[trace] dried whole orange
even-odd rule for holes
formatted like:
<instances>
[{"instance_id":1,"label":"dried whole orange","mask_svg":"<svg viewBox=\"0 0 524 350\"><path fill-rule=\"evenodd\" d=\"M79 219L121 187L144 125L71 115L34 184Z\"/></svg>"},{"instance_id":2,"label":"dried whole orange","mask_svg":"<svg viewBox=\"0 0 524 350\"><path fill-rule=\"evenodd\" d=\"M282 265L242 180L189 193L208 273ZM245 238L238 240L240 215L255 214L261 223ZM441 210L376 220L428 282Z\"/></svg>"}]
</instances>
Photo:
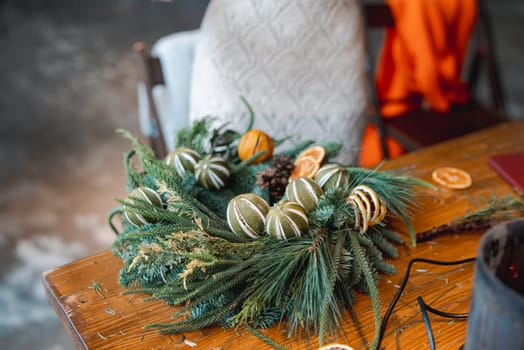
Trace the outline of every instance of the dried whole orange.
<instances>
[{"instance_id":1,"label":"dried whole orange","mask_svg":"<svg viewBox=\"0 0 524 350\"><path fill-rule=\"evenodd\" d=\"M295 165L296 164L305 158L310 158L315 162L320 164L324 159L326 152L323 146L313 146L301 152L295 161Z\"/></svg>"},{"instance_id":2,"label":"dried whole orange","mask_svg":"<svg viewBox=\"0 0 524 350\"><path fill-rule=\"evenodd\" d=\"M296 163L294 168L289 178L289 179L293 179L301 177L306 177L313 178L319 169L320 168L320 164L314 161L312 158L307 157Z\"/></svg>"},{"instance_id":3,"label":"dried whole orange","mask_svg":"<svg viewBox=\"0 0 524 350\"><path fill-rule=\"evenodd\" d=\"M244 134L241 138L238 145L237 150L240 159L245 160L254 155L262 151L266 152L258 157L251 163L256 164L262 162L271 158L273 153L274 147L273 141L271 137L263 131L255 129L252 129Z\"/></svg>"},{"instance_id":4,"label":"dried whole orange","mask_svg":"<svg viewBox=\"0 0 524 350\"><path fill-rule=\"evenodd\" d=\"M328 344L319 348L319 350L353 350L353 348L349 346L344 344L332 343L330 344Z\"/></svg>"},{"instance_id":5,"label":"dried whole orange","mask_svg":"<svg viewBox=\"0 0 524 350\"><path fill-rule=\"evenodd\" d=\"M465 171L461 169L450 167L442 167L434 170L432 174L432 179L437 183L448 188L455 189L465 189L471 186L472 182L471 176Z\"/></svg>"}]
</instances>

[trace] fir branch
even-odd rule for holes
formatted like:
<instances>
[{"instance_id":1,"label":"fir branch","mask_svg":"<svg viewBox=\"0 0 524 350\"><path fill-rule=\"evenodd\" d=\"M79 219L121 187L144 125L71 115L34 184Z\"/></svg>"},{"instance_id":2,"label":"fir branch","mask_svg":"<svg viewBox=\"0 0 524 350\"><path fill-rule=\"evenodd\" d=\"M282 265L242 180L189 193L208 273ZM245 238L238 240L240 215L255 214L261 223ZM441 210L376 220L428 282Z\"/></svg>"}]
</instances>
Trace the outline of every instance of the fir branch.
<instances>
[{"instance_id":1,"label":"fir branch","mask_svg":"<svg viewBox=\"0 0 524 350\"><path fill-rule=\"evenodd\" d=\"M159 238L163 238L175 233L180 232L189 232L194 230L197 228L193 222L189 222L188 224L182 223L183 224L175 223L165 223L150 225L145 225L138 228L134 231L126 232L122 235L121 234L120 240L124 240L129 243L133 244L137 243L157 241Z\"/></svg>"},{"instance_id":2,"label":"fir branch","mask_svg":"<svg viewBox=\"0 0 524 350\"><path fill-rule=\"evenodd\" d=\"M259 331L259 330L248 325L243 326L254 335L269 345L276 349L281 350L288 350L287 348L279 344L275 341L266 335Z\"/></svg>"},{"instance_id":3,"label":"fir branch","mask_svg":"<svg viewBox=\"0 0 524 350\"><path fill-rule=\"evenodd\" d=\"M386 228L386 227L381 226L380 229L380 235L381 235L388 240L395 243L401 244L405 244L404 239L397 233L396 232Z\"/></svg>"},{"instance_id":4,"label":"fir branch","mask_svg":"<svg viewBox=\"0 0 524 350\"><path fill-rule=\"evenodd\" d=\"M162 334L199 329L214 324L226 327L243 326L264 337L255 327L268 327L286 318L289 337L303 329L316 332L321 344L329 332L335 334L340 324L341 306L350 307L355 300L354 291L359 288L368 293L372 300L376 327L381 325L377 286L379 272L392 273L395 267L384 260L383 253L395 258L398 253L390 242L403 242L399 235L380 224L369 229L365 236L352 229L356 210L345 202L350 188L362 183L370 185L387 205L389 215L400 217L410 228L409 217L417 206L413 190L418 186L427 184L422 181L386 172L380 173L358 168L348 168L352 182L348 189L328 190L320 199L316 210L309 214L310 226L306 235L285 241L266 236L253 241L243 239L231 232L224 217L227 202L236 194L259 190L255 183L255 174L269 165L265 163L253 165L250 160L242 163L237 158L227 158L232 172L227 189L212 192L199 185L191 173L181 178L172 167L155 158L153 152L128 133L123 133L133 141L134 149L127 154L128 178L133 187L146 186L156 190L167 204L164 208L158 208L138 199L119 203L157 223L134 227L124 225L122 234L116 238L112 251L124 261L124 267L120 274L120 283L125 286L139 287L129 292L144 292L150 295L149 300L162 300L171 305L188 302L175 316L175 322L148 326L158 328ZM178 143L205 153L209 147L209 128L212 118L206 118L179 134ZM213 135L217 145L227 141L228 150L234 149L235 133L223 135L214 130ZM281 153L295 156L314 142L305 141ZM338 142L324 144L328 158L337 153L341 146ZM143 169L141 174L133 168L130 159L134 154L138 155ZM243 99L252 120L254 114L247 101ZM262 339L273 346L279 346L272 339Z\"/></svg>"},{"instance_id":5,"label":"fir branch","mask_svg":"<svg viewBox=\"0 0 524 350\"><path fill-rule=\"evenodd\" d=\"M387 240L381 233L382 231L378 228L373 227L372 225L371 229L367 233L369 238L370 238L374 245L378 247L381 251L385 253L392 258L398 258L398 250L389 242Z\"/></svg>"},{"instance_id":6,"label":"fir branch","mask_svg":"<svg viewBox=\"0 0 524 350\"><path fill-rule=\"evenodd\" d=\"M157 184L159 187L159 192L163 195L167 197L168 205L167 209L188 216L196 216L204 222L217 228L228 229L228 226L225 220L195 198L183 190L174 177L166 177L162 167L152 167L148 170L158 179Z\"/></svg>"},{"instance_id":7,"label":"fir branch","mask_svg":"<svg viewBox=\"0 0 524 350\"><path fill-rule=\"evenodd\" d=\"M176 147L187 147L193 149L199 153L203 155L209 153L207 146L207 140L209 136L209 130L211 130L211 126L216 119L210 116L205 117L200 120L195 121L191 127L181 129L177 132L176 139Z\"/></svg>"},{"instance_id":8,"label":"fir branch","mask_svg":"<svg viewBox=\"0 0 524 350\"><path fill-rule=\"evenodd\" d=\"M239 267L237 266L220 273L215 274L213 278L197 289L182 296L174 301L175 304L180 304L190 300L195 303L200 303L210 299L244 282L249 276L249 271L246 271L243 266Z\"/></svg>"},{"instance_id":9,"label":"fir branch","mask_svg":"<svg viewBox=\"0 0 524 350\"><path fill-rule=\"evenodd\" d=\"M123 129L118 129L115 131L131 141L134 147L134 151L139 155L141 159L156 159L153 150L149 147L140 142L138 138L133 135L128 131Z\"/></svg>"},{"instance_id":10,"label":"fir branch","mask_svg":"<svg viewBox=\"0 0 524 350\"><path fill-rule=\"evenodd\" d=\"M139 214L153 222L163 221L167 223L176 224L187 226L191 224L191 222L188 218L183 216L176 212L170 211L166 209L155 206L148 202L143 199L136 197L129 197L125 200L119 199L114 199L116 201L128 210L132 210L134 213ZM196 226L194 223L193 225L194 229Z\"/></svg>"},{"instance_id":11,"label":"fir branch","mask_svg":"<svg viewBox=\"0 0 524 350\"><path fill-rule=\"evenodd\" d=\"M354 286L346 279L341 279L336 282L335 287L335 293L337 297L337 300L341 302L342 306L346 308L351 308L354 303L355 299L354 290Z\"/></svg>"},{"instance_id":12,"label":"fir branch","mask_svg":"<svg viewBox=\"0 0 524 350\"><path fill-rule=\"evenodd\" d=\"M146 328L159 328L160 333L165 334L180 333L200 329L218 322L223 319L233 309L237 306L240 301L241 297L239 296L232 301L219 307L210 308L204 312L194 316L191 316L183 320L171 323L155 323L146 325Z\"/></svg>"},{"instance_id":13,"label":"fir branch","mask_svg":"<svg viewBox=\"0 0 524 350\"><path fill-rule=\"evenodd\" d=\"M395 266L389 263L383 259L379 256L370 256L370 261L373 265L375 267L381 272L390 275L395 274L398 272Z\"/></svg>"}]
</instances>

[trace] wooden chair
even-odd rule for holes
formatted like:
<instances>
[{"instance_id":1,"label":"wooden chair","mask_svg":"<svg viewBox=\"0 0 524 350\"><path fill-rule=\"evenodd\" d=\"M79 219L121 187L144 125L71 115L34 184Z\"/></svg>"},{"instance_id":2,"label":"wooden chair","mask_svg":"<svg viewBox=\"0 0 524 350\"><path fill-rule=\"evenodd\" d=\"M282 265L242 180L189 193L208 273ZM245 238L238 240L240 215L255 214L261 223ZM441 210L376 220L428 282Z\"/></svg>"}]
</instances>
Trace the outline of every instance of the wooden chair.
<instances>
[{"instance_id":1,"label":"wooden chair","mask_svg":"<svg viewBox=\"0 0 524 350\"><path fill-rule=\"evenodd\" d=\"M158 85L164 85L165 83L164 76L162 70L160 59L152 56L146 46L144 42L138 42L133 45L133 49L136 54L138 65L140 69L139 74L139 80L145 85L148 112L150 127L150 132L147 136L151 147L155 153L159 158L164 158L167 154L167 149L166 142L164 137L158 110L153 97L153 88Z\"/></svg>"},{"instance_id":2,"label":"wooden chair","mask_svg":"<svg viewBox=\"0 0 524 350\"><path fill-rule=\"evenodd\" d=\"M382 118L379 114L379 104L373 88L373 101L375 112L373 116L373 122L377 126L384 158L389 156L385 141L386 136L394 138L408 151L412 151L504 122L508 121L509 117L505 113L505 100L497 64L489 14L484 0L478 0L478 17L474 37L469 41L473 43L473 55L467 79L468 87L473 97L478 83L481 66L485 66L492 99L492 107L487 107L474 99L469 105L452 110L448 113L439 113L429 110L418 111L394 118ZM368 29L379 28L384 29L395 25L395 20L391 11L387 4L382 3L378 4L368 4L363 7ZM375 86L373 71L369 76L371 86Z\"/></svg>"},{"instance_id":3,"label":"wooden chair","mask_svg":"<svg viewBox=\"0 0 524 350\"><path fill-rule=\"evenodd\" d=\"M475 101L463 108L454 110L448 113L438 113L431 111L420 111L396 118L382 118L379 114L378 102L375 93L375 89L371 89L375 113L371 116L377 127L380 137L383 154L388 158L388 153L385 141L386 136L393 137L403 145L408 151L412 151L509 120L505 113L505 102L497 66L489 15L483 0L479 0L479 19L477 24L472 61L467 80L471 93L475 91L479 78L480 70L483 65L487 68L489 84L494 108L489 108ZM136 54L140 71L140 79L146 87L151 131L147 136L154 151L159 157L164 157L167 153L167 148L161 125L159 114L154 102L152 90L155 86L165 84L160 60L152 56L143 41L134 44L133 48ZM367 28L371 30L379 28L383 29L396 25L390 8L384 2L376 4L365 4L363 8ZM369 71L368 76L371 86L374 86L373 72Z\"/></svg>"}]
</instances>

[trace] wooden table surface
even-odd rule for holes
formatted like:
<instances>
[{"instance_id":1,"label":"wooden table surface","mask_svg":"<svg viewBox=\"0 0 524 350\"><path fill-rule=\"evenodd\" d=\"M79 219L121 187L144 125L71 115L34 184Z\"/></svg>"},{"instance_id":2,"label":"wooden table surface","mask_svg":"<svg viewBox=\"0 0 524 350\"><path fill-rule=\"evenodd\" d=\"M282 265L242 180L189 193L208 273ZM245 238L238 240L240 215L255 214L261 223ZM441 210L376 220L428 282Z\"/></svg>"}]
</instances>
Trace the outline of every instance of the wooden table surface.
<instances>
[{"instance_id":1,"label":"wooden table surface","mask_svg":"<svg viewBox=\"0 0 524 350\"><path fill-rule=\"evenodd\" d=\"M124 290L117 282L122 263L107 250L44 273L43 279L49 300L78 349L191 349L194 344L199 349L265 349L270 347L244 329L224 330L217 327L173 336L160 335L154 330L147 330L142 326L151 322L169 322L176 309L159 302L144 302L145 295L120 295ZM419 151L385 163L382 169L399 169L414 176L431 182L431 171L440 166L450 166L462 168L472 174L473 184L468 190L450 190L439 186L437 191L426 190L421 197L423 206L414 219L415 229L420 232L450 221L472 209L485 206L487 198L516 192L488 166L487 160L490 155L524 150L524 121L515 121ZM416 301L418 295L434 307L450 312L468 312L474 267L473 263L457 267L438 267L417 263L404 294L401 298L389 323L382 345L387 349L428 349L428 340ZM400 257L392 262L400 272L396 275L384 276L379 285L383 314L394 294L410 259L420 257L442 260L458 260L475 256L481 232L468 232L437 237L429 242L419 243L416 248L400 246ZM373 319L370 300L366 295L358 294L354 309L357 319L346 313L344 320L344 337L337 341L364 350L374 334ZM464 343L467 321L453 321L435 316L430 316L438 350L457 349ZM288 339L283 328L275 327L263 332L290 349L317 349L317 339L299 335Z\"/></svg>"}]
</instances>

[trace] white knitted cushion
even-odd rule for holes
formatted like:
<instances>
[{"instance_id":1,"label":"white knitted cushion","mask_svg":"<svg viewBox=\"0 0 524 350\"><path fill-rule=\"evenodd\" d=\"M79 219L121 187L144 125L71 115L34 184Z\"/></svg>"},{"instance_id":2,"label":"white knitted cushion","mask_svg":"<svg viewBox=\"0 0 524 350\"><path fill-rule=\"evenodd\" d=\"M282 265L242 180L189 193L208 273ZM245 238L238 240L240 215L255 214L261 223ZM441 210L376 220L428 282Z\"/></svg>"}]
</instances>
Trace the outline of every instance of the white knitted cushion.
<instances>
[{"instance_id":1,"label":"white knitted cushion","mask_svg":"<svg viewBox=\"0 0 524 350\"><path fill-rule=\"evenodd\" d=\"M319 141L336 140L344 143L343 155L337 160L345 164L356 163L364 125L364 111L367 93L364 66L364 42L361 12L356 0L211 0L202 23L200 40L197 45L194 61L190 108L191 121L207 115L213 115L237 130L243 130L248 122L248 114L239 97L244 96L253 107L256 116L255 127L264 130L276 139L295 134L295 140L313 139Z\"/></svg>"}]
</instances>

